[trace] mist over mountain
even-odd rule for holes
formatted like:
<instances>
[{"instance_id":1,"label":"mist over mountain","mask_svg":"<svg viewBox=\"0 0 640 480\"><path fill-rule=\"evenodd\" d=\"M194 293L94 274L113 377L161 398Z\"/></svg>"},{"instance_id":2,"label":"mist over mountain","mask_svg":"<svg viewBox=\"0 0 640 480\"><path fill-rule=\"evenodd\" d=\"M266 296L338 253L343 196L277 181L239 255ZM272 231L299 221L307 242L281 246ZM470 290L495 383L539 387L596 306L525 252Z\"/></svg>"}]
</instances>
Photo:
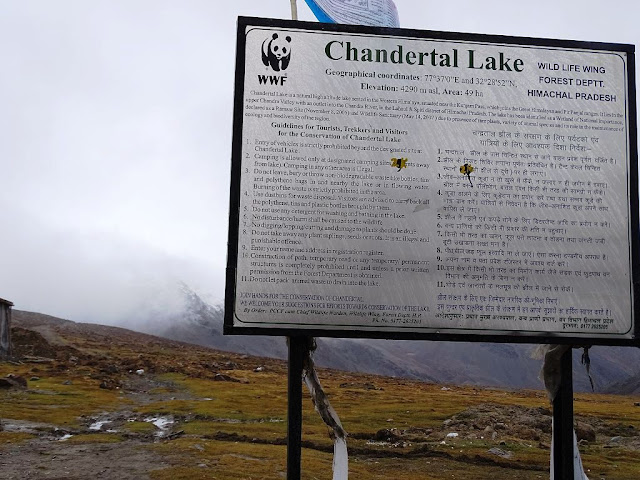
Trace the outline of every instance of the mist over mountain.
<instances>
[{"instance_id":1,"label":"mist over mountain","mask_svg":"<svg viewBox=\"0 0 640 480\"><path fill-rule=\"evenodd\" d=\"M487 343L362 339L318 338L315 360L319 366L357 372L370 373L460 385L480 385L510 388L543 388L538 376L542 361L531 357L536 345ZM244 354L284 359L288 357L285 337L228 335L222 335L224 312L223 307L209 304L185 284L180 284L181 307L174 309L163 318L155 317L155 322L145 321L131 327L172 339ZM620 389L632 388L627 384L639 376L636 367L640 361L640 349L620 347L598 347L590 349L592 377L597 391L616 392ZM590 382L581 361L582 350L576 349L574 353L574 390L579 391L591 391Z\"/></svg>"}]
</instances>

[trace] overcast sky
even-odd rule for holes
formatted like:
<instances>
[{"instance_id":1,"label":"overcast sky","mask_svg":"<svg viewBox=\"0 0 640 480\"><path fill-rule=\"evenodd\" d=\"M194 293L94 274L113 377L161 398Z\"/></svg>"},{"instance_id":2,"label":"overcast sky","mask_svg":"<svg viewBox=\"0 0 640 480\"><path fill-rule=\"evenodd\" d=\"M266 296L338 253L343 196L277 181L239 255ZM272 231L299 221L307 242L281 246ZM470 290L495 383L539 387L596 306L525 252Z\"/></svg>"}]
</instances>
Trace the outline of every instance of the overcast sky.
<instances>
[{"instance_id":1,"label":"overcast sky","mask_svg":"<svg viewBox=\"0 0 640 480\"><path fill-rule=\"evenodd\" d=\"M0 8L0 297L13 301L18 309L37 311L80 321L122 322L136 310L151 306L158 310L171 301L168 292L181 280L213 302L222 300L224 294L236 23L237 15L290 18L290 0L2 0ZM534 2L487 0L448 1L396 0L401 26L409 28L640 44L640 1L541 0ZM297 1L300 19L315 20L303 0Z\"/></svg>"}]
</instances>

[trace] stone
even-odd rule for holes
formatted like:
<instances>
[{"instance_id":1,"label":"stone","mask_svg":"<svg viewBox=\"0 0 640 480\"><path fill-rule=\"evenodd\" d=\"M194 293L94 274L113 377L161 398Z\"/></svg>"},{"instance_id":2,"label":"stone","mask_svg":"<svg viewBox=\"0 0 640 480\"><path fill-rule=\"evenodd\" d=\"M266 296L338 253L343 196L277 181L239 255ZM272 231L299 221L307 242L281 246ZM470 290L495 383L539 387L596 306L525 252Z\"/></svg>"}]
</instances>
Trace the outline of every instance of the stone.
<instances>
[{"instance_id":1,"label":"stone","mask_svg":"<svg viewBox=\"0 0 640 480\"><path fill-rule=\"evenodd\" d=\"M509 459L513 456L513 452L494 447L489 450L488 453L499 456L503 458Z\"/></svg>"},{"instance_id":2,"label":"stone","mask_svg":"<svg viewBox=\"0 0 640 480\"><path fill-rule=\"evenodd\" d=\"M373 441L395 442L400 439L398 430L394 428L389 429L384 429L378 430L372 438Z\"/></svg>"},{"instance_id":3,"label":"stone","mask_svg":"<svg viewBox=\"0 0 640 480\"><path fill-rule=\"evenodd\" d=\"M585 440L589 442L594 442L596 439L596 433L594 428L590 425L584 422L577 421L575 429L576 435L578 441Z\"/></svg>"},{"instance_id":4,"label":"stone","mask_svg":"<svg viewBox=\"0 0 640 480\"><path fill-rule=\"evenodd\" d=\"M27 381L24 377L17 375L9 374L8 373L7 378L15 382L20 386L24 388L27 388Z\"/></svg>"},{"instance_id":5,"label":"stone","mask_svg":"<svg viewBox=\"0 0 640 480\"><path fill-rule=\"evenodd\" d=\"M213 380L216 381L223 381L240 383L240 380L234 378L228 375L218 373L214 376Z\"/></svg>"},{"instance_id":6,"label":"stone","mask_svg":"<svg viewBox=\"0 0 640 480\"><path fill-rule=\"evenodd\" d=\"M0 378L0 389L23 388L27 388L27 382L25 378L11 374L4 378Z\"/></svg>"}]
</instances>

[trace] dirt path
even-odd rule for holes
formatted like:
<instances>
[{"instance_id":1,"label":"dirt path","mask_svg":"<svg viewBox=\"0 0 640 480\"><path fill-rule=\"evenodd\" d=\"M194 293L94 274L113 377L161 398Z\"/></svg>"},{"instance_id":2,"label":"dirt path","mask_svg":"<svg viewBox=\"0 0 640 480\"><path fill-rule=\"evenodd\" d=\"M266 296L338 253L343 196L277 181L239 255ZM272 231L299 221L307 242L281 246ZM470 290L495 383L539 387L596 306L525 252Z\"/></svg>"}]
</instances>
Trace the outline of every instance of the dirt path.
<instances>
[{"instance_id":1,"label":"dirt path","mask_svg":"<svg viewBox=\"0 0 640 480\"><path fill-rule=\"evenodd\" d=\"M10 480L36 479L83 480L91 479L136 480L148 479L151 471L169 466L160 454L155 453L149 446L171 435L174 430L173 418L168 417L168 421L147 415L132 414L132 404L124 401L127 405L116 411L103 413L83 419L83 427L71 430L60 430L54 425L6 419L2 420L4 431L26 433L38 436L24 442L0 445L0 478ZM158 382L153 375L135 376L128 378L125 384L126 397L137 407L155 402L176 398L186 399L193 398L188 391L177 389L170 392L155 393L160 386L168 387L167 382ZM146 434L126 435L115 440L114 436L127 432L122 427L131 420L154 423L156 430ZM74 437L88 434L87 441L75 443Z\"/></svg>"},{"instance_id":2,"label":"dirt path","mask_svg":"<svg viewBox=\"0 0 640 480\"><path fill-rule=\"evenodd\" d=\"M160 455L154 453L138 440L130 440L109 444L71 444L58 440L46 440L38 438L21 444L8 446L0 451L0 477L9 480L29 480L52 479L65 480L85 480L94 478L108 480L141 480L148 479L150 470L167 467Z\"/></svg>"}]
</instances>

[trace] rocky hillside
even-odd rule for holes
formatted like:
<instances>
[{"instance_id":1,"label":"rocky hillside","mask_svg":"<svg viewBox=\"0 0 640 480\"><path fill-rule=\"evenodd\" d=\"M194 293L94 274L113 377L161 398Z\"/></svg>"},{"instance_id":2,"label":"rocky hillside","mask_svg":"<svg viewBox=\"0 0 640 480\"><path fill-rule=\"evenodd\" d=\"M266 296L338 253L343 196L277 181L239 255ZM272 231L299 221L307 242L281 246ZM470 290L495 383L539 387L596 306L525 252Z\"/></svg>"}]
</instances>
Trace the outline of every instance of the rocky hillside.
<instances>
[{"instance_id":1,"label":"rocky hillside","mask_svg":"<svg viewBox=\"0 0 640 480\"><path fill-rule=\"evenodd\" d=\"M15 311L13 335L16 357L0 364L0 478L85 480L90 477L109 480L282 479L285 475L287 366L283 361L224 352L114 327L70 322L39 314ZM508 390L428 383L419 381L322 369L318 374L349 436L350 476L362 480L388 478L445 480L453 478L506 480L535 480L548 477L551 414L545 392L538 390ZM575 394L576 425L583 460L591 478L611 480L636 480L640 462L640 398L615 395ZM303 478L331 479L332 441L307 396L303 404Z\"/></svg>"},{"instance_id":2,"label":"rocky hillside","mask_svg":"<svg viewBox=\"0 0 640 480\"><path fill-rule=\"evenodd\" d=\"M320 366L351 371L457 384L480 385L510 388L541 388L541 383L538 377L542 361L531 357L535 346L516 344L410 341L337 339L325 338L319 339L316 360ZM182 284L182 293L184 297L184 310L161 323L166 327L149 331L164 337L188 342L223 350L282 359L286 359L287 351L285 339L280 337L256 336L223 336L222 331L224 313L222 308L208 304L186 286ZM593 347L590 352L592 377L597 391L615 393L629 390L615 390L618 382L627 382L639 377L636 367L640 362L640 349L616 347ZM591 385L585 369L581 364L582 350L574 350L574 387L576 391L591 391Z\"/></svg>"}]
</instances>

